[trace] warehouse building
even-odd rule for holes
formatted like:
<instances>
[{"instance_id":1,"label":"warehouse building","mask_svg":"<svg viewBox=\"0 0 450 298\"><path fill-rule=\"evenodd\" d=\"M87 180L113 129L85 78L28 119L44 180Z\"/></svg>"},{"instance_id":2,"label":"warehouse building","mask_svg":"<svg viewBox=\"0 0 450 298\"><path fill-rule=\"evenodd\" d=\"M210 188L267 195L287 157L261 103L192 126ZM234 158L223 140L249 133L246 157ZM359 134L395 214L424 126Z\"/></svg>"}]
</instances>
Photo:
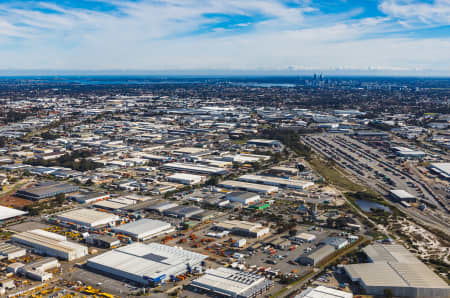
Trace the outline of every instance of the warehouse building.
<instances>
[{"instance_id":1,"label":"warehouse building","mask_svg":"<svg viewBox=\"0 0 450 298\"><path fill-rule=\"evenodd\" d=\"M123 234L131 237L136 240L144 241L162 234L170 233L176 230L170 224L163 221L144 218L124 225L122 225L113 229L113 232Z\"/></svg>"},{"instance_id":2,"label":"warehouse building","mask_svg":"<svg viewBox=\"0 0 450 298\"><path fill-rule=\"evenodd\" d=\"M323 286L319 286L315 288L308 288L299 294L294 297L295 298L353 298L353 294L351 293L346 292Z\"/></svg>"},{"instance_id":3,"label":"warehouse building","mask_svg":"<svg viewBox=\"0 0 450 298\"><path fill-rule=\"evenodd\" d=\"M265 194L271 194L277 192L279 189L275 186L258 184L239 181L230 180L226 180L224 181L219 183L218 186L229 189L247 191Z\"/></svg>"},{"instance_id":4,"label":"warehouse building","mask_svg":"<svg viewBox=\"0 0 450 298\"><path fill-rule=\"evenodd\" d=\"M17 218L27 214L27 212L11 208L6 207L4 206L0 206L0 223L16 219Z\"/></svg>"},{"instance_id":5,"label":"warehouse building","mask_svg":"<svg viewBox=\"0 0 450 298\"><path fill-rule=\"evenodd\" d=\"M156 203L152 205L147 207L146 210L153 211L157 212L161 214L165 211L178 206L178 204L164 201L163 202L159 201L161 202L156 202Z\"/></svg>"},{"instance_id":6,"label":"warehouse building","mask_svg":"<svg viewBox=\"0 0 450 298\"><path fill-rule=\"evenodd\" d=\"M86 239L86 243L97 247L104 248L111 248L115 246L119 246L121 241L117 238L108 235L96 234L92 234L94 235L89 235Z\"/></svg>"},{"instance_id":7,"label":"warehouse building","mask_svg":"<svg viewBox=\"0 0 450 298\"><path fill-rule=\"evenodd\" d=\"M390 193L391 197L397 202L408 202L412 203L416 202L417 198L413 195L404 190L398 189L394 190L391 190Z\"/></svg>"},{"instance_id":8,"label":"warehouse building","mask_svg":"<svg viewBox=\"0 0 450 298\"><path fill-rule=\"evenodd\" d=\"M348 245L349 243L347 239L336 237L329 237L322 242L325 244L327 244L332 246L337 250L341 249Z\"/></svg>"},{"instance_id":9,"label":"warehouse building","mask_svg":"<svg viewBox=\"0 0 450 298\"><path fill-rule=\"evenodd\" d=\"M328 245L323 245L314 250L313 251L299 257L297 260L300 264L305 265L315 266L332 254L335 250L334 246Z\"/></svg>"},{"instance_id":10,"label":"warehouse building","mask_svg":"<svg viewBox=\"0 0 450 298\"><path fill-rule=\"evenodd\" d=\"M222 231L230 231L232 234L237 235L256 238L260 238L266 235L270 232L270 228L266 227L259 223L255 222L251 222L235 220L229 220L214 224L215 228Z\"/></svg>"},{"instance_id":11,"label":"warehouse building","mask_svg":"<svg viewBox=\"0 0 450 298\"><path fill-rule=\"evenodd\" d=\"M193 281L190 286L202 292L210 293L214 296L247 298L254 297L262 294L268 290L273 286L273 282L260 275L252 273L240 271L228 268L221 267L216 269L208 269L203 276L200 277Z\"/></svg>"},{"instance_id":12,"label":"warehouse building","mask_svg":"<svg viewBox=\"0 0 450 298\"><path fill-rule=\"evenodd\" d=\"M191 174L177 173L167 177L168 182L172 182L187 185L193 185L202 183L203 179L203 176L195 175Z\"/></svg>"},{"instance_id":13,"label":"warehouse building","mask_svg":"<svg viewBox=\"0 0 450 298\"><path fill-rule=\"evenodd\" d=\"M178 163L174 162L172 163L167 163L160 167L160 169L172 171L182 171L201 174L214 175L223 175L228 173L228 170L222 168L216 167L206 166L197 164L189 163Z\"/></svg>"},{"instance_id":14,"label":"warehouse building","mask_svg":"<svg viewBox=\"0 0 450 298\"><path fill-rule=\"evenodd\" d=\"M17 273L26 276L31 279L43 282L43 281L50 280L53 276L53 274L47 271L55 268L59 268L61 266L57 259L52 257L50 258L45 258L31 264L21 266L20 268L17 268Z\"/></svg>"},{"instance_id":15,"label":"warehouse building","mask_svg":"<svg viewBox=\"0 0 450 298\"><path fill-rule=\"evenodd\" d=\"M109 213L97 211L92 209L87 209L83 208L74 210L58 215L58 219L63 222L68 223L73 223L77 225L86 227L90 228L109 225L114 225L116 221L121 219L116 215Z\"/></svg>"},{"instance_id":16,"label":"warehouse building","mask_svg":"<svg viewBox=\"0 0 450 298\"><path fill-rule=\"evenodd\" d=\"M252 139L247 141L247 144L257 146L263 147L278 148L282 148L283 146L280 141L276 140L260 139Z\"/></svg>"},{"instance_id":17,"label":"warehouse building","mask_svg":"<svg viewBox=\"0 0 450 298\"><path fill-rule=\"evenodd\" d=\"M247 205L255 203L261 200L261 198L258 194L250 192L233 192L226 195L226 199L231 202L238 202L244 205Z\"/></svg>"},{"instance_id":18,"label":"warehouse building","mask_svg":"<svg viewBox=\"0 0 450 298\"><path fill-rule=\"evenodd\" d=\"M139 243L135 243L130 245L113 250L92 258L87 261L87 267L93 270L101 272L106 275L112 276L121 280L125 279L144 286L155 286L168 280L176 278L176 276L186 273L201 265L208 256L201 254L185 250L181 248L168 246L156 243L145 244Z\"/></svg>"},{"instance_id":19,"label":"warehouse building","mask_svg":"<svg viewBox=\"0 0 450 298\"><path fill-rule=\"evenodd\" d=\"M299 233L301 234L297 234L297 235L290 238L292 242L300 244L301 243L305 242L309 242L310 243L315 241L316 239L316 235L308 233Z\"/></svg>"},{"instance_id":20,"label":"warehouse building","mask_svg":"<svg viewBox=\"0 0 450 298\"><path fill-rule=\"evenodd\" d=\"M441 177L446 179L450 179L450 163L432 163L430 167L430 170L441 176Z\"/></svg>"},{"instance_id":21,"label":"warehouse building","mask_svg":"<svg viewBox=\"0 0 450 298\"><path fill-rule=\"evenodd\" d=\"M3 259L11 260L14 259L19 258L26 255L26 249L5 242L1 242L3 243L0 243L0 260Z\"/></svg>"},{"instance_id":22,"label":"warehouse building","mask_svg":"<svg viewBox=\"0 0 450 298\"><path fill-rule=\"evenodd\" d=\"M87 204L99 201L108 199L110 195L98 192L86 192L84 193L83 193L75 195L68 197L68 199L72 199L81 204Z\"/></svg>"},{"instance_id":23,"label":"warehouse building","mask_svg":"<svg viewBox=\"0 0 450 298\"><path fill-rule=\"evenodd\" d=\"M70 261L86 256L88 253L87 247L80 245L76 243L67 241L66 237L61 235L37 229L36 230L32 230L13 235L11 239L14 242L33 248L36 253L59 258Z\"/></svg>"},{"instance_id":24,"label":"warehouse building","mask_svg":"<svg viewBox=\"0 0 450 298\"><path fill-rule=\"evenodd\" d=\"M16 192L16 195L23 198L36 201L48 198L55 196L59 194L64 194L77 192L80 188L78 186L65 183L53 182L41 182L35 186L28 188L24 190L20 190Z\"/></svg>"},{"instance_id":25,"label":"warehouse building","mask_svg":"<svg viewBox=\"0 0 450 298\"><path fill-rule=\"evenodd\" d=\"M237 180L252 183L257 183L281 187L297 189L303 190L314 185L314 182L308 181L294 180L268 176L255 175L247 174L249 175L244 175L238 178Z\"/></svg>"},{"instance_id":26,"label":"warehouse building","mask_svg":"<svg viewBox=\"0 0 450 298\"><path fill-rule=\"evenodd\" d=\"M392 290L393 296L404 297L450 297L450 288L447 283L424 264L405 248L401 245L393 244L386 245L377 243L364 248L363 251L371 263L344 265L344 270L353 282L358 282L368 295L374 295L383 296L386 289Z\"/></svg>"},{"instance_id":27,"label":"warehouse building","mask_svg":"<svg viewBox=\"0 0 450 298\"><path fill-rule=\"evenodd\" d=\"M164 211L163 212L164 215L179 218L183 218L185 219L190 218L195 215L200 214L204 212L204 209L194 206L188 206L182 205L172 208L168 209Z\"/></svg>"}]
</instances>

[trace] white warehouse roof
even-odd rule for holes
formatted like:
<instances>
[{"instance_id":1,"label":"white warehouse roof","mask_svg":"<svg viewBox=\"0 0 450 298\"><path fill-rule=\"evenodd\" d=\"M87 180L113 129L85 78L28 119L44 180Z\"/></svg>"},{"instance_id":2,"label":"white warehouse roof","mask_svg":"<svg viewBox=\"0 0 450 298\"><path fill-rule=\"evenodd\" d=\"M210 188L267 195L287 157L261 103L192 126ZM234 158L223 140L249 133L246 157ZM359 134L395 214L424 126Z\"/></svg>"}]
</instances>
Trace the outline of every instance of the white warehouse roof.
<instances>
[{"instance_id":1,"label":"white warehouse roof","mask_svg":"<svg viewBox=\"0 0 450 298\"><path fill-rule=\"evenodd\" d=\"M187 271L187 265L194 267L201 264L208 256L174 247L169 246L156 243L151 243L147 245L140 243L135 243L130 245L113 250L92 258L87 261L87 266L91 268L145 285L152 282L156 282L168 279L172 276L178 275Z\"/></svg>"},{"instance_id":2,"label":"white warehouse roof","mask_svg":"<svg viewBox=\"0 0 450 298\"><path fill-rule=\"evenodd\" d=\"M88 227L94 227L103 225L107 225L107 224L115 221L121 219L116 215L104 212L97 211L92 209L88 209L82 208L83 209L78 209L67 212L59 215L58 219L65 222L71 222L80 225Z\"/></svg>"},{"instance_id":3,"label":"white warehouse roof","mask_svg":"<svg viewBox=\"0 0 450 298\"><path fill-rule=\"evenodd\" d=\"M238 180L246 182L255 183L259 183L263 184L270 185L285 187L299 189L305 189L309 187L314 185L314 183L309 181L294 180L268 176L255 175L247 174L249 175L244 175L238 178Z\"/></svg>"},{"instance_id":4,"label":"white warehouse roof","mask_svg":"<svg viewBox=\"0 0 450 298\"><path fill-rule=\"evenodd\" d=\"M308 288L294 298L352 298L354 294L346 292L330 288L323 286L319 286L315 288Z\"/></svg>"},{"instance_id":5,"label":"white warehouse roof","mask_svg":"<svg viewBox=\"0 0 450 298\"><path fill-rule=\"evenodd\" d=\"M163 221L144 218L137 221L122 225L113 229L114 233L119 233L131 236L137 239L144 240L161 234L171 232L175 230L170 224Z\"/></svg>"},{"instance_id":6,"label":"white warehouse roof","mask_svg":"<svg viewBox=\"0 0 450 298\"><path fill-rule=\"evenodd\" d=\"M15 209L2 206L0 206L0 221L20 216L27 214L27 212L22 211Z\"/></svg>"},{"instance_id":7,"label":"white warehouse roof","mask_svg":"<svg viewBox=\"0 0 450 298\"><path fill-rule=\"evenodd\" d=\"M191 285L221 295L229 297L253 297L260 293L262 290L266 290L270 285L272 283L263 276L252 273L244 272L227 268L221 267L216 269L208 269L204 275L193 281Z\"/></svg>"},{"instance_id":8,"label":"white warehouse roof","mask_svg":"<svg viewBox=\"0 0 450 298\"><path fill-rule=\"evenodd\" d=\"M224 181L219 183L220 188L221 187L233 189L239 189L256 192L259 193L272 193L276 192L280 189L279 188L275 186L258 184L239 181L230 180L226 180Z\"/></svg>"}]
</instances>

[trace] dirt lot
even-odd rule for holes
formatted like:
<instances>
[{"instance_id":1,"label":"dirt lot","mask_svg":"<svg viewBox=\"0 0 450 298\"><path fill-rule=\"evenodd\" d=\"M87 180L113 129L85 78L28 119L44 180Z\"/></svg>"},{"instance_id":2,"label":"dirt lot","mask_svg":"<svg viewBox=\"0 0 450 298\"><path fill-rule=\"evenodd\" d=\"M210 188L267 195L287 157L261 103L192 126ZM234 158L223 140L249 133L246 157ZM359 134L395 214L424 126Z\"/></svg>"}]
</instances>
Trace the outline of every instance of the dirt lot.
<instances>
[{"instance_id":1,"label":"dirt lot","mask_svg":"<svg viewBox=\"0 0 450 298\"><path fill-rule=\"evenodd\" d=\"M16 225L9 226L8 229L9 229L16 232L22 232L31 230L36 229L44 229L50 226L39 222L32 221L28 221L28 222L21 223Z\"/></svg>"},{"instance_id":2,"label":"dirt lot","mask_svg":"<svg viewBox=\"0 0 450 298\"><path fill-rule=\"evenodd\" d=\"M33 204L33 201L28 200L13 196L7 195L8 196L4 196L0 197L0 205L4 206L17 208L19 209L25 206Z\"/></svg>"}]
</instances>

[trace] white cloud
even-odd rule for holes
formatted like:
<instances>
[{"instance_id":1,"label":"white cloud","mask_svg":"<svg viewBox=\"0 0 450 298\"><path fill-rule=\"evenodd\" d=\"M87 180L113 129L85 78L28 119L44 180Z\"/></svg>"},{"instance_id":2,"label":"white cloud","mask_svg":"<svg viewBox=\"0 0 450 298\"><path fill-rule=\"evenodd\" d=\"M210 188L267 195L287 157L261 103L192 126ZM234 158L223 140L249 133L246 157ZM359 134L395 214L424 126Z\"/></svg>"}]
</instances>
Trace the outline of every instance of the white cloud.
<instances>
[{"instance_id":1,"label":"white cloud","mask_svg":"<svg viewBox=\"0 0 450 298\"><path fill-rule=\"evenodd\" d=\"M385 0L379 6L389 16L358 19L351 18L360 13L359 9L335 15L307 14L312 10L309 1L299 1L301 5L297 8L290 8L275 0L161 0L157 1L115 1L120 11L111 13L69 8L47 3L36 4L58 13L46 13L27 7L22 9L0 5L0 41L4 46L0 51L0 68L51 69L132 69L139 70L190 69L357 69L436 69L450 71L448 56L450 49L449 37L431 39L408 37L378 37L389 32L399 32L417 16L404 10L404 1ZM204 26L216 23L219 19L205 17L205 14L263 16L267 19L256 24L241 22L235 24L235 29L217 27L207 32L192 34ZM428 18L435 13L433 8L430 13L423 9L420 14L422 18ZM450 0L439 0L432 5L440 7Z\"/></svg>"},{"instance_id":2,"label":"white cloud","mask_svg":"<svg viewBox=\"0 0 450 298\"><path fill-rule=\"evenodd\" d=\"M378 7L386 14L394 18L398 18L406 22L414 23L437 24L435 23L446 25L450 24L450 0L435 0L431 3L427 3L411 0L383 0Z\"/></svg>"}]
</instances>

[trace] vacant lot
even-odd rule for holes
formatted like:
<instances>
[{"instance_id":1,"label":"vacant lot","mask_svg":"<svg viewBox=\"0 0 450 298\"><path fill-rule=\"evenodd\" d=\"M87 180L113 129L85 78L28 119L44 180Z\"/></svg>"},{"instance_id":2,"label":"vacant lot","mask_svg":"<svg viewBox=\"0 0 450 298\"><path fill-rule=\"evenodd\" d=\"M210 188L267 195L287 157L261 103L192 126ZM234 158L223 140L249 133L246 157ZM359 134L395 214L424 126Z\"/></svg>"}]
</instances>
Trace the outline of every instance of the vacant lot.
<instances>
[{"instance_id":1,"label":"vacant lot","mask_svg":"<svg viewBox=\"0 0 450 298\"><path fill-rule=\"evenodd\" d=\"M4 206L17 208L20 209L24 207L25 206L33 204L33 201L28 200L13 196L8 195L0 197L0 205Z\"/></svg>"}]
</instances>

